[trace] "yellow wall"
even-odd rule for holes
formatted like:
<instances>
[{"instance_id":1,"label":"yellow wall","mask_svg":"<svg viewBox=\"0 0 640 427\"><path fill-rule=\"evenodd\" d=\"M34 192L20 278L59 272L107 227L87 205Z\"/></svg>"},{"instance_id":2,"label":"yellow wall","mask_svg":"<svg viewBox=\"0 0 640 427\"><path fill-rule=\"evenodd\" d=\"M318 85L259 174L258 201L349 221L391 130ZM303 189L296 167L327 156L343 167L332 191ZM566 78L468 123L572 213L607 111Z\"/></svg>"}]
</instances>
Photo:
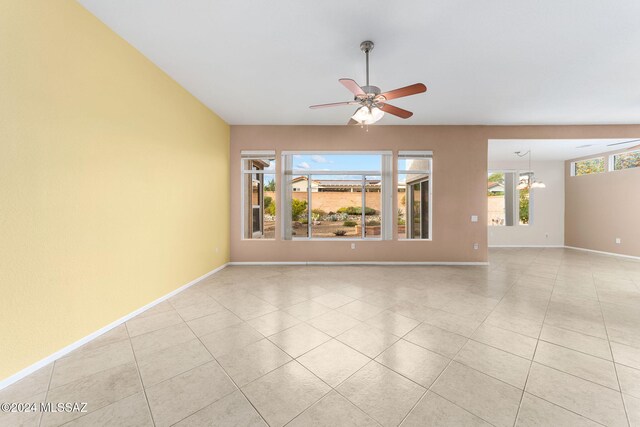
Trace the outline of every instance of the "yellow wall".
<instances>
[{"instance_id":1,"label":"yellow wall","mask_svg":"<svg viewBox=\"0 0 640 427\"><path fill-rule=\"evenodd\" d=\"M98 329L229 261L229 126L83 8L72 0L0 0L0 380L9 376Z\"/></svg>"}]
</instances>

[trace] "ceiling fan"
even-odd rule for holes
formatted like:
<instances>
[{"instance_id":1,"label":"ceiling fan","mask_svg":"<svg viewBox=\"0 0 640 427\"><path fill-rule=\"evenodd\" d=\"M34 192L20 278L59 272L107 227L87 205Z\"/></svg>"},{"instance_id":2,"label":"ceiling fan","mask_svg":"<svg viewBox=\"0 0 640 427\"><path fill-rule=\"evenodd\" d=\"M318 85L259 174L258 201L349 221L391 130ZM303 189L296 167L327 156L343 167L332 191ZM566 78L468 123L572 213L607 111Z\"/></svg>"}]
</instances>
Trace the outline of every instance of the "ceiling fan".
<instances>
[{"instance_id":1,"label":"ceiling fan","mask_svg":"<svg viewBox=\"0 0 640 427\"><path fill-rule=\"evenodd\" d=\"M314 105L310 106L311 109L325 108L330 107L348 105L360 105L351 119L347 124L357 124L366 125L375 123L383 117L385 112L404 119L411 117L413 113L409 111L399 108L387 103L390 100L426 92L427 88L424 84L419 83L382 93L378 87L369 84L369 53L373 48L375 44L371 41L365 41L360 44L360 49L366 54L366 85L361 87L354 80L345 78L339 79L340 83L353 93L354 97L353 101Z\"/></svg>"}]
</instances>

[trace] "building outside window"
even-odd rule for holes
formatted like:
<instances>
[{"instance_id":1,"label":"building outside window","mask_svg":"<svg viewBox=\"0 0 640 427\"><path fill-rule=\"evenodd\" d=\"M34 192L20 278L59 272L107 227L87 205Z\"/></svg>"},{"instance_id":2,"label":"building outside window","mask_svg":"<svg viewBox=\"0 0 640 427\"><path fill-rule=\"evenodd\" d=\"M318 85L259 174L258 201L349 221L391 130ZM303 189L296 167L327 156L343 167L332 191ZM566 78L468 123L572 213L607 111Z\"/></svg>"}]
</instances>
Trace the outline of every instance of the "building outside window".
<instances>
[{"instance_id":1,"label":"building outside window","mask_svg":"<svg viewBox=\"0 0 640 427\"><path fill-rule=\"evenodd\" d=\"M244 239L275 239L276 206L275 159L275 152L241 152L243 186L242 209L243 218L242 225L242 235Z\"/></svg>"}]
</instances>

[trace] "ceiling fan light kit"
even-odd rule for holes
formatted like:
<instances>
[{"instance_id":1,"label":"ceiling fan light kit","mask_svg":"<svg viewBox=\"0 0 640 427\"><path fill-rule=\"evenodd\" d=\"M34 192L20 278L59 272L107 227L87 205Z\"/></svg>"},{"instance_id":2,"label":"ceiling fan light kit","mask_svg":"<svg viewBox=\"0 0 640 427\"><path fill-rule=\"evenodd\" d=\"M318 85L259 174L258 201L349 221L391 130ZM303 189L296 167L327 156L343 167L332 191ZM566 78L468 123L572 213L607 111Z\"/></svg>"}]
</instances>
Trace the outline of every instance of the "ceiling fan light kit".
<instances>
[{"instance_id":1,"label":"ceiling fan light kit","mask_svg":"<svg viewBox=\"0 0 640 427\"><path fill-rule=\"evenodd\" d=\"M339 82L349 90L354 96L353 101L314 105L310 106L311 109L325 108L330 107L348 105L358 105L358 108L351 118L348 124L354 124L367 125L375 123L385 116L385 112L404 119L411 117L413 113L386 103L389 100L408 96L426 92L427 88L424 84L418 83L408 86L383 93L377 86L370 85L369 80L369 54L374 47L374 43L370 41L363 41L360 45L360 49L365 53L366 59L366 85L361 87L354 80L345 78L339 79Z\"/></svg>"}]
</instances>

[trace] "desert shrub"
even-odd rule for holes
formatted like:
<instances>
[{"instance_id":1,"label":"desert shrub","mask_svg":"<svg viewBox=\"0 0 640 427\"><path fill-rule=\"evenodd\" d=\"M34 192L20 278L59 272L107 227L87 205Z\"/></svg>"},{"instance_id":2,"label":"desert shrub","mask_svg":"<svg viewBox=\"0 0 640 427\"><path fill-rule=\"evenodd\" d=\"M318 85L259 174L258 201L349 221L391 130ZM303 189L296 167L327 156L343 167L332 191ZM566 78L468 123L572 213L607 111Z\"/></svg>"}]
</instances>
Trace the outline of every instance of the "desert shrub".
<instances>
[{"instance_id":1,"label":"desert shrub","mask_svg":"<svg viewBox=\"0 0 640 427\"><path fill-rule=\"evenodd\" d=\"M313 215L317 215L319 217L323 217L327 215L325 211L321 209L313 209L312 212Z\"/></svg>"},{"instance_id":2,"label":"desert shrub","mask_svg":"<svg viewBox=\"0 0 640 427\"><path fill-rule=\"evenodd\" d=\"M335 232L334 230L334 235L339 236L345 236L347 232L345 231L347 230L336 230Z\"/></svg>"},{"instance_id":3,"label":"desert shrub","mask_svg":"<svg viewBox=\"0 0 640 427\"><path fill-rule=\"evenodd\" d=\"M357 225L357 222L349 220L347 220L343 222L343 226L348 227L352 227Z\"/></svg>"},{"instance_id":4,"label":"desert shrub","mask_svg":"<svg viewBox=\"0 0 640 427\"><path fill-rule=\"evenodd\" d=\"M276 212L276 207L275 203L271 203L271 204L265 207L265 209L264 209L266 214L271 216L275 216Z\"/></svg>"},{"instance_id":5,"label":"desert shrub","mask_svg":"<svg viewBox=\"0 0 640 427\"><path fill-rule=\"evenodd\" d=\"M292 201L292 219L294 220L298 220L303 214L306 211L307 207L307 201L306 201L294 199Z\"/></svg>"},{"instance_id":6,"label":"desert shrub","mask_svg":"<svg viewBox=\"0 0 640 427\"><path fill-rule=\"evenodd\" d=\"M362 213L362 208L357 206L351 206L349 207L343 207L339 208L337 212L340 213L345 213L349 215L361 215ZM374 209L369 207L365 207L365 215L374 215L378 212Z\"/></svg>"},{"instance_id":7,"label":"desert shrub","mask_svg":"<svg viewBox=\"0 0 640 427\"><path fill-rule=\"evenodd\" d=\"M380 221L374 220L369 220L371 221L367 221L366 224L368 226L380 226Z\"/></svg>"},{"instance_id":8,"label":"desert shrub","mask_svg":"<svg viewBox=\"0 0 640 427\"><path fill-rule=\"evenodd\" d=\"M406 223L407 222L403 219L398 219L398 225L405 225Z\"/></svg>"}]
</instances>

